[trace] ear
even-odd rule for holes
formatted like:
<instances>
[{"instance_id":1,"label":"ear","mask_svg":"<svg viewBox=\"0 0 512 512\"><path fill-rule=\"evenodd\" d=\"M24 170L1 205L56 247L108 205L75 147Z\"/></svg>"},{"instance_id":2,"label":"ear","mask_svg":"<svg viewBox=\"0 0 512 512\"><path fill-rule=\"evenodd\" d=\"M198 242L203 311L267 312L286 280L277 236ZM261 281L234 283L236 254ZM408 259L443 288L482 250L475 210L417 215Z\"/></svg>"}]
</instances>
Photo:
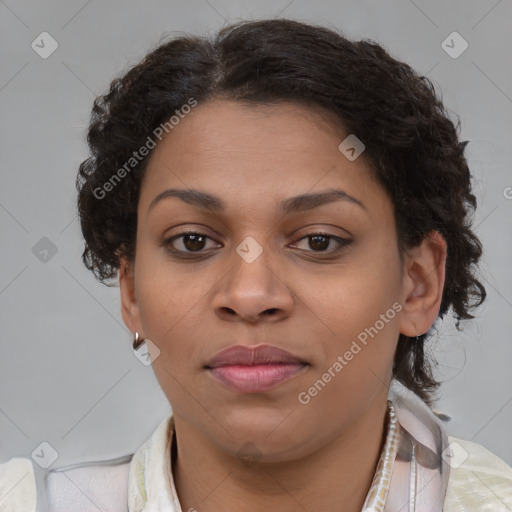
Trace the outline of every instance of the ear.
<instances>
[{"instance_id":1,"label":"ear","mask_svg":"<svg viewBox=\"0 0 512 512\"><path fill-rule=\"evenodd\" d=\"M404 267L402 297L403 312L400 322L400 332L409 337L419 336L427 332L433 324L438 316L443 294L447 251L447 245L444 239L437 231L433 231L424 239L420 245L408 250L404 256Z\"/></svg>"},{"instance_id":2,"label":"ear","mask_svg":"<svg viewBox=\"0 0 512 512\"><path fill-rule=\"evenodd\" d=\"M121 311L123 319L128 328L133 332L137 331L141 333L140 313L135 291L134 275L132 266L126 257L120 257L120 265L118 273L120 289L121 303Z\"/></svg>"}]
</instances>

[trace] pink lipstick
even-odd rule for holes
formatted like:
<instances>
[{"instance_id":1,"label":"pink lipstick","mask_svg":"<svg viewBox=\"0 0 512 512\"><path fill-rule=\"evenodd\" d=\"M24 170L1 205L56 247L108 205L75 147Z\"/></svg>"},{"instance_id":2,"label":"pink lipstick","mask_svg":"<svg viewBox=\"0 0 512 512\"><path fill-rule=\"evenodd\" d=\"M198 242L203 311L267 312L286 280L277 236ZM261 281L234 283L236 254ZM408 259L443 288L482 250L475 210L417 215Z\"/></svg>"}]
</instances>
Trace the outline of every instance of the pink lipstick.
<instances>
[{"instance_id":1,"label":"pink lipstick","mask_svg":"<svg viewBox=\"0 0 512 512\"><path fill-rule=\"evenodd\" d=\"M265 345L254 347L249 347L241 345L236 345L220 352L209 361L206 366L211 375L236 391L247 393L256 393L266 391L271 389L303 371L308 364L292 354L275 346Z\"/></svg>"}]
</instances>

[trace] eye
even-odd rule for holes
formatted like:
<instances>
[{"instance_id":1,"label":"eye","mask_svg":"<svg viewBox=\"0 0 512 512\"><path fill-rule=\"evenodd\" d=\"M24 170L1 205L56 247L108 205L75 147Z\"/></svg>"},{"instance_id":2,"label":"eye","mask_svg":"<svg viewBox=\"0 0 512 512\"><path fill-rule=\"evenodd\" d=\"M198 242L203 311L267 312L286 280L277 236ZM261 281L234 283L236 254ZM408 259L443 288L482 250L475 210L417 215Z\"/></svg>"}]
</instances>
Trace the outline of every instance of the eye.
<instances>
[{"instance_id":1,"label":"eye","mask_svg":"<svg viewBox=\"0 0 512 512\"><path fill-rule=\"evenodd\" d=\"M205 249L206 241L212 239L208 236L206 234L195 231L186 231L162 241L163 246L167 247L170 252L177 253L200 253Z\"/></svg>"},{"instance_id":2,"label":"eye","mask_svg":"<svg viewBox=\"0 0 512 512\"><path fill-rule=\"evenodd\" d=\"M299 239L298 242L309 239L308 247L313 250L305 250L308 252L336 252L340 250L345 246L351 243L351 240L336 236L328 233L323 233L319 232L309 234ZM338 245L338 248L331 250L327 250L333 241ZM293 245L296 246L297 242Z\"/></svg>"},{"instance_id":3,"label":"eye","mask_svg":"<svg viewBox=\"0 0 512 512\"><path fill-rule=\"evenodd\" d=\"M161 245L166 247L168 251L174 254L205 254L207 247L207 240L213 241L207 234L196 231L186 231L164 240ZM301 238L291 246L296 247L299 242L309 240L308 245L309 249L300 249L306 252L335 253L339 251L345 246L349 245L353 241L327 233L318 232L312 233ZM222 246L220 244L213 244L213 248ZM331 245L335 246L334 250Z\"/></svg>"}]
</instances>

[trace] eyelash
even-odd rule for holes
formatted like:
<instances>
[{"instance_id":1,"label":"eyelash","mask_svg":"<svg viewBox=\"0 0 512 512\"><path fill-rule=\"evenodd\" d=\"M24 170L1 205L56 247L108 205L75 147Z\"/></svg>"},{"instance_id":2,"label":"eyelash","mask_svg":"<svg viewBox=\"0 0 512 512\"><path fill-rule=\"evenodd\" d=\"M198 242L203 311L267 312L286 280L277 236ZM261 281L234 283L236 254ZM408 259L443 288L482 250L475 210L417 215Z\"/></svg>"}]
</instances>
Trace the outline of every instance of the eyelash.
<instances>
[{"instance_id":1,"label":"eyelash","mask_svg":"<svg viewBox=\"0 0 512 512\"><path fill-rule=\"evenodd\" d=\"M304 252L316 254L335 254L341 251L344 247L349 245L353 241L350 239L342 238L326 232L313 232L298 239L296 243L308 238L312 238L316 236L322 236L336 241L339 245L338 249L327 251L323 251L303 250ZM174 255L185 254L195 255L193 254L203 255L206 253L202 250L196 251L184 251L168 248L174 241L187 235L196 235L213 240L207 234L194 230L188 230L190 231L185 231L166 239L160 244L165 247L166 247L169 252Z\"/></svg>"}]
</instances>

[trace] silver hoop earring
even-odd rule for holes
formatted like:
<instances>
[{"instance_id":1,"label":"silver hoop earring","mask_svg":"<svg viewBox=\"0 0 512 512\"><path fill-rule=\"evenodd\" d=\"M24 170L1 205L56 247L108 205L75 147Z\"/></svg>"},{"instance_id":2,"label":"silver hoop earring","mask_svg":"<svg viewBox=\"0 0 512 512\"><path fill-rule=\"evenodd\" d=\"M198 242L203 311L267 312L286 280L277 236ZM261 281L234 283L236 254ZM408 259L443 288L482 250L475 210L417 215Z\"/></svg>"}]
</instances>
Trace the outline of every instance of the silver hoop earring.
<instances>
[{"instance_id":1,"label":"silver hoop earring","mask_svg":"<svg viewBox=\"0 0 512 512\"><path fill-rule=\"evenodd\" d=\"M133 350L137 350L145 341L145 339L139 337L139 334L136 330L133 342Z\"/></svg>"}]
</instances>

